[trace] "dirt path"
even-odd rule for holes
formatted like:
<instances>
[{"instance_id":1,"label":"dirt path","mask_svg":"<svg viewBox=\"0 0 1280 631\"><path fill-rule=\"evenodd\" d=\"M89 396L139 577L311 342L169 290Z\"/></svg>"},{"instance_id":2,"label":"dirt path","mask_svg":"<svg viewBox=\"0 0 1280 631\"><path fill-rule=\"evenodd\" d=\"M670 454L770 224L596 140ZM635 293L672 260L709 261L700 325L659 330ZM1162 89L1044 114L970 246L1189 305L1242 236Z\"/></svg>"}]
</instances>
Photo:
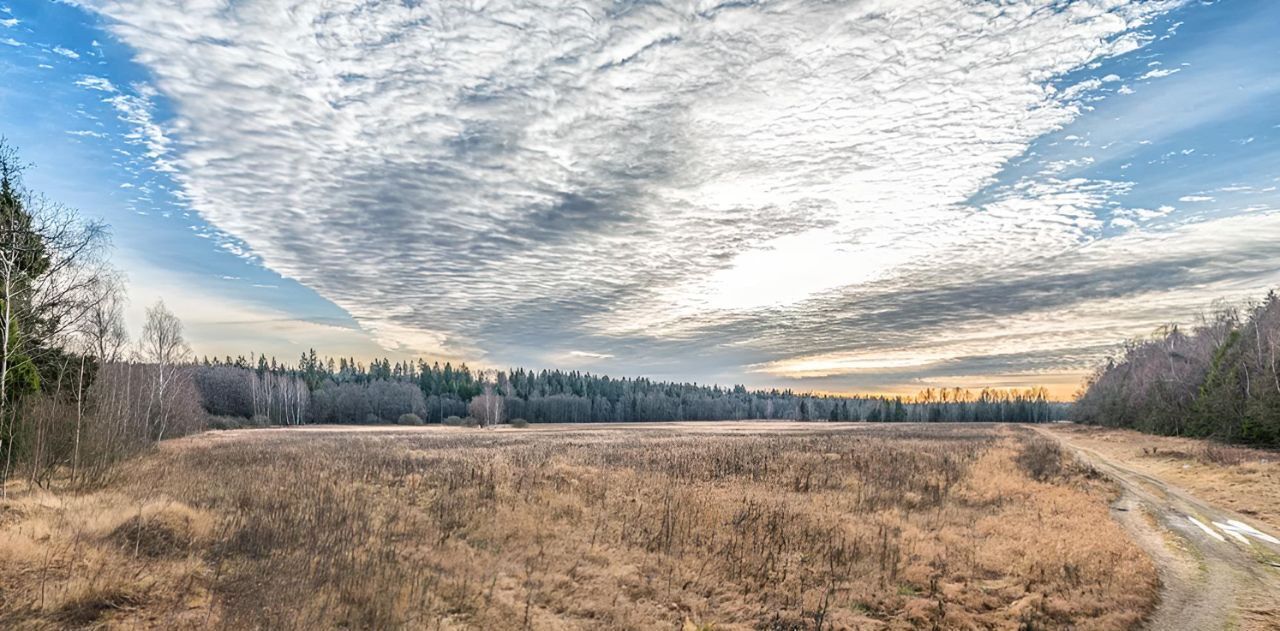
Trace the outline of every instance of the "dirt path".
<instances>
[{"instance_id":1,"label":"dirt path","mask_svg":"<svg viewBox=\"0 0 1280 631\"><path fill-rule=\"evenodd\" d=\"M1280 536L1259 531L1243 517L1201 501L1180 488L1130 468L1122 462L1076 443L1071 437L1036 427L1037 432L1061 442L1085 461L1120 484L1123 494L1112 504L1112 515L1156 561L1162 584L1162 600L1148 627L1153 630L1280 629Z\"/></svg>"}]
</instances>

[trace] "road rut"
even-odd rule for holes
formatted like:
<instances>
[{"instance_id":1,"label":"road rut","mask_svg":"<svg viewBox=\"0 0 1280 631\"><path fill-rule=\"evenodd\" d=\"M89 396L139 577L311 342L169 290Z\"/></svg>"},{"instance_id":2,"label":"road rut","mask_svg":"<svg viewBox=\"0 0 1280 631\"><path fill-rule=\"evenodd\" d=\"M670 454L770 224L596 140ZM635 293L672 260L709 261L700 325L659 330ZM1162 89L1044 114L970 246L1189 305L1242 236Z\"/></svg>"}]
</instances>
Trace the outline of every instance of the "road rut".
<instances>
[{"instance_id":1,"label":"road rut","mask_svg":"<svg viewBox=\"0 0 1280 631\"><path fill-rule=\"evenodd\" d=\"M1070 437L1034 427L1041 434L1060 442L1086 463L1118 482L1123 492L1112 505L1112 515L1151 556L1158 567L1161 584L1161 601L1147 628L1160 631L1204 631L1220 629L1280 629L1280 536L1262 531L1244 517L1202 501L1186 491L1073 442Z\"/></svg>"}]
</instances>

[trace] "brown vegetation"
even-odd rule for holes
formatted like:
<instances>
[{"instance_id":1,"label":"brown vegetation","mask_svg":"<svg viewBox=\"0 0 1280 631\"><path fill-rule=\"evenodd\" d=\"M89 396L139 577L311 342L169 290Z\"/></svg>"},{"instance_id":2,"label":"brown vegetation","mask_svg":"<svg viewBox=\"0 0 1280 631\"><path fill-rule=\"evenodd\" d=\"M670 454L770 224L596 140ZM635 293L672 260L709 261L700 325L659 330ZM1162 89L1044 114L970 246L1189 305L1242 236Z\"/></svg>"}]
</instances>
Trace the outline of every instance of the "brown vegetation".
<instances>
[{"instance_id":1,"label":"brown vegetation","mask_svg":"<svg viewBox=\"0 0 1280 631\"><path fill-rule=\"evenodd\" d=\"M105 488L85 494L14 493L0 514L0 626L39 628L84 625L306 629L326 627L394 628L681 629L941 628L1130 629L1151 610L1157 594L1153 567L1108 518L1109 488L1046 441L1009 426L876 426L791 433L689 434L671 428L643 431L493 431L441 428L379 433L251 431L186 439L131 463Z\"/></svg>"},{"instance_id":2,"label":"brown vegetation","mask_svg":"<svg viewBox=\"0 0 1280 631\"><path fill-rule=\"evenodd\" d=\"M1204 439L1155 436L1128 430L1077 425L1052 425L1052 431L1067 434L1074 443L1092 450L1141 472L1152 475L1189 491L1196 496L1213 504L1252 517L1273 532L1280 532L1280 452L1227 445Z\"/></svg>"}]
</instances>

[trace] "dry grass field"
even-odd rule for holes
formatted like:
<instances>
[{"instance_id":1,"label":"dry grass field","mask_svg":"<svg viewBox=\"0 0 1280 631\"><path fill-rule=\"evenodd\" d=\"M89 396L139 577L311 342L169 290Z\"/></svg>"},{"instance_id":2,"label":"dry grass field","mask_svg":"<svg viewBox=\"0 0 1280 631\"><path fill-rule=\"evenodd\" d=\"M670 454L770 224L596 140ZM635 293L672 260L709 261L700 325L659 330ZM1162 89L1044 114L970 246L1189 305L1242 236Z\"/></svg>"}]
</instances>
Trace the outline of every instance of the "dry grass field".
<instances>
[{"instance_id":1,"label":"dry grass field","mask_svg":"<svg viewBox=\"0 0 1280 631\"><path fill-rule=\"evenodd\" d=\"M1154 567L1109 518L1107 504L1114 491L1092 472L1063 456L1054 443L1016 427L862 425L828 429L689 432L673 426L619 430L493 431L440 428L383 432L253 431L205 435L169 444L127 465L105 487L77 493L14 490L0 512L0 628L116 627L519 629L1130 629L1151 612L1158 595Z\"/></svg>"},{"instance_id":2,"label":"dry grass field","mask_svg":"<svg viewBox=\"0 0 1280 631\"><path fill-rule=\"evenodd\" d=\"M1130 430L1069 424L1049 426L1051 430L1068 437L1076 444L1093 450L1113 460L1176 485L1217 506L1229 509L1250 517L1276 532L1280 532L1280 452L1225 445L1202 439L1156 436Z\"/></svg>"}]
</instances>

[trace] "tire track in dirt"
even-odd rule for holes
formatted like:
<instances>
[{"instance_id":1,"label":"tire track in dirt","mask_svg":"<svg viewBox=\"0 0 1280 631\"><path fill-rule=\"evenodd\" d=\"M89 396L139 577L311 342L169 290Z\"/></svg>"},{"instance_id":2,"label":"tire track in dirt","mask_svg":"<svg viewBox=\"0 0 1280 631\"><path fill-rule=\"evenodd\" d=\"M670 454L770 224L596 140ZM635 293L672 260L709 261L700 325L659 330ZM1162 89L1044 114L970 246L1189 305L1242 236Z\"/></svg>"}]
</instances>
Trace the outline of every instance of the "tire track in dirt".
<instances>
[{"instance_id":1,"label":"tire track in dirt","mask_svg":"<svg viewBox=\"0 0 1280 631\"><path fill-rule=\"evenodd\" d=\"M1076 443L1069 438L1036 426L1033 430L1064 445L1080 459L1120 484L1121 495L1112 505L1112 515L1155 561L1161 583L1161 600L1147 627L1159 631L1205 631L1217 629L1280 629L1280 565L1280 539L1245 524L1242 516L1206 503L1183 490Z\"/></svg>"}]
</instances>

